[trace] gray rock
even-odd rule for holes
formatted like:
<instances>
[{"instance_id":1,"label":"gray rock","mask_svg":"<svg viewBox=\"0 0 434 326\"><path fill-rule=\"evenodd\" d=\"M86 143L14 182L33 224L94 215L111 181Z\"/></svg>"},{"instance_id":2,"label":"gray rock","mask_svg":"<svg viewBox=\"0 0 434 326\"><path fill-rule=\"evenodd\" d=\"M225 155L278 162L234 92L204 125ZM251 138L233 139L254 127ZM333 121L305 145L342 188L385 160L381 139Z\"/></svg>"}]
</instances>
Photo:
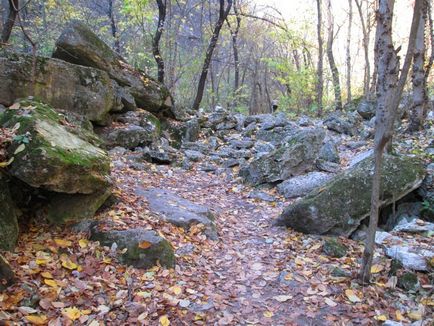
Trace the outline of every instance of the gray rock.
<instances>
[{"instance_id":1,"label":"gray rock","mask_svg":"<svg viewBox=\"0 0 434 326\"><path fill-rule=\"evenodd\" d=\"M396 232L419 233L430 232L434 232L434 223L432 223L416 219L413 220L408 222L407 222L403 220L403 221L393 228L393 231Z\"/></svg>"},{"instance_id":2,"label":"gray rock","mask_svg":"<svg viewBox=\"0 0 434 326\"><path fill-rule=\"evenodd\" d=\"M300 128L296 127L295 128L291 125L288 125L284 127L277 127L270 130L261 129L257 131L256 135L256 139L259 140L272 143L274 145L278 145L282 143L285 138L292 136L298 132Z\"/></svg>"},{"instance_id":3,"label":"gray rock","mask_svg":"<svg viewBox=\"0 0 434 326\"><path fill-rule=\"evenodd\" d=\"M373 153L373 150L371 149L366 151L365 151L358 154L352 158L349 164L349 167L353 167L354 166L358 163L370 157L372 157Z\"/></svg>"},{"instance_id":4,"label":"gray rock","mask_svg":"<svg viewBox=\"0 0 434 326\"><path fill-rule=\"evenodd\" d=\"M145 190L141 188L136 188L135 193L146 198L152 211L158 213L166 221L180 227L187 229L196 224L202 224L206 227L206 235L213 239L217 238L214 222L215 218L210 209L204 206L196 204L183 198L179 197L172 193L163 189L153 188L154 189Z\"/></svg>"},{"instance_id":5,"label":"gray rock","mask_svg":"<svg viewBox=\"0 0 434 326\"><path fill-rule=\"evenodd\" d=\"M406 246L394 245L386 248L386 254L390 257L399 261L404 267L412 270L423 271L428 271L428 266L427 261L434 257L434 251L414 247Z\"/></svg>"},{"instance_id":6,"label":"gray rock","mask_svg":"<svg viewBox=\"0 0 434 326\"><path fill-rule=\"evenodd\" d=\"M313 170L315 162L318 156L319 150L325 135L324 129L312 129L310 130L303 130L290 137L286 138L281 147L270 153L259 158L254 159L246 168L240 170L240 176L250 183L256 185L268 182L270 183L288 179L292 176L299 175L310 170Z\"/></svg>"},{"instance_id":7,"label":"gray rock","mask_svg":"<svg viewBox=\"0 0 434 326\"><path fill-rule=\"evenodd\" d=\"M255 190L255 191L250 192L248 197L254 199L256 199L268 202L273 202L277 199L276 198L263 191L259 191Z\"/></svg>"},{"instance_id":8,"label":"gray rock","mask_svg":"<svg viewBox=\"0 0 434 326\"><path fill-rule=\"evenodd\" d=\"M101 125L107 124L109 111L117 110L118 103L115 96L117 87L106 72L97 69L70 64L60 60L41 57L36 57L35 87L33 87L33 79L32 75L33 59L32 55L10 53L0 57L0 103L7 106L12 105L16 99L34 96L40 100L56 108L77 113L87 117L91 121Z\"/></svg>"},{"instance_id":9,"label":"gray rock","mask_svg":"<svg viewBox=\"0 0 434 326\"><path fill-rule=\"evenodd\" d=\"M16 208L11 195L9 188L9 180L0 172L0 232L1 236L0 241L0 250L14 250L18 237L19 231ZM0 255L0 260L2 258Z\"/></svg>"},{"instance_id":10,"label":"gray rock","mask_svg":"<svg viewBox=\"0 0 434 326\"><path fill-rule=\"evenodd\" d=\"M338 258L344 257L347 253L348 249L342 242L335 238L327 238L324 242L323 248L323 252L327 255L331 257Z\"/></svg>"},{"instance_id":11,"label":"gray rock","mask_svg":"<svg viewBox=\"0 0 434 326\"><path fill-rule=\"evenodd\" d=\"M101 245L111 247L112 247L115 242L117 247L120 250L127 249L127 251L121 255L121 260L124 264L131 265L137 268L142 268L146 269L155 266L158 262L165 267L174 267L175 261L174 251L171 245L167 240L160 236L154 231L143 229L145 228L140 228L124 230L118 230L100 231L98 226L92 227L91 240L95 241L99 241Z\"/></svg>"},{"instance_id":12,"label":"gray rock","mask_svg":"<svg viewBox=\"0 0 434 326\"><path fill-rule=\"evenodd\" d=\"M0 254L0 292L4 290L15 282L15 275L11 267L6 259Z\"/></svg>"},{"instance_id":13,"label":"gray rock","mask_svg":"<svg viewBox=\"0 0 434 326\"><path fill-rule=\"evenodd\" d=\"M305 116L301 116L297 122L299 126L303 127L307 127L313 124L312 123L312 122L309 117Z\"/></svg>"},{"instance_id":14,"label":"gray rock","mask_svg":"<svg viewBox=\"0 0 434 326\"><path fill-rule=\"evenodd\" d=\"M341 173L330 180L325 184L313 191L309 195L287 207L279 218L277 224L291 227L298 231L306 233L341 235L348 236L357 229L363 219L369 216L371 195L373 162L369 157L352 168ZM419 187L424 177L424 171L421 162L412 157L385 155L383 166L381 204L382 207L401 198Z\"/></svg>"},{"instance_id":15,"label":"gray rock","mask_svg":"<svg viewBox=\"0 0 434 326\"><path fill-rule=\"evenodd\" d=\"M239 140L237 139L233 139L229 141L231 146L236 149L249 149L253 147L255 143L250 139Z\"/></svg>"},{"instance_id":16,"label":"gray rock","mask_svg":"<svg viewBox=\"0 0 434 326\"><path fill-rule=\"evenodd\" d=\"M194 162L200 161L201 160L205 157L201 152L193 150L187 150L184 152L186 157L190 160Z\"/></svg>"},{"instance_id":17,"label":"gray rock","mask_svg":"<svg viewBox=\"0 0 434 326\"><path fill-rule=\"evenodd\" d=\"M335 163L327 161L322 160L318 160L316 164L316 168L320 171L326 172L329 173L336 173L340 171L341 170L341 166L337 163Z\"/></svg>"},{"instance_id":18,"label":"gray rock","mask_svg":"<svg viewBox=\"0 0 434 326\"><path fill-rule=\"evenodd\" d=\"M319 154L319 159L323 159L321 160L337 163L341 162L340 161L340 159L338 151L336 145L332 142L329 141L324 144L321 148Z\"/></svg>"},{"instance_id":19,"label":"gray rock","mask_svg":"<svg viewBox=\"0 0 434 326\"><path fill-rule=\"evenodd\" d=\"M185 125L185 129L183 137L183 141L191 142L195 142L199 139L200 127L198 118L194 118L184 123L186 124Z\"/></svg>"},{"instance_id":20,"label":"gray rock","mask_svg":"<svg viewBox=\"0 0 434 326\"><path fill-rule=\"evenodd\" d=\"M180 108L173 105L172 99L166 87L162 84L156 81L141 71L134 70L120 55L116 53L106 44L89 28L83 23L78 21L74 21L64 30L56 43L56 47L53 53L53 57L82 66L97 68L97 69L108 73L110 77L125 88L124 92L127 92L133 96L137 105L142 108L154 113L165 114L172 117L181 118L186 113L180 112Z\"/></svg>"},{"instance_id":21,"label":"gray rock","mask_svg":"<svg viewBox=\"0 0 434 326\"><path fill-rule=\"evenodd\" d=\"M158 138L158 134L154 128L150 128L146 129L140 126L134 125L124 125L108 130L108 133L102 133L101 136L106 140L106 144L109 148L116 147L123 147L129 149L133 149L137 147L145 145L149 145Z\"/></svg>"},{"instance_id":22,"label":"gray rock","mask_svg":"<svg viewBox=\"0 0 434 326\"><path fill-rule=\"evenodd\" d=\"M368 120L374 117L376 112L376 101L374 100L370 101L366 100L361 100L358 106L357 107L357 111L363 118Z\"/></svg>"},{"instance_id":23,"label":"gray rock","mask_svg":"<svg viewBox=\"0 0 434 326\"><path fill-rule=\"evenodd\" d=\"M148 148L148 147L144 148L143 154L142 157L145 161L152 163L164 165L166 165L170 164L174 162L178 159L178 155L177 151L173 148L169 146L157 146L159 147Z\"/></svg>"},{"instance_id":24,"label":"gray rock","mask_svg":"<svg viewBox=\"0 0 434 326\"><path fill-rule=\"evenodd\" d=\"M109 176L110 172L110 159L106 152L88 142L85 136L71 134L65 126L61 116L50 106L32 100L21 100L19 109L10 109L0 117L0 126L7 127L12 127L19 122L20 126L17 131L17 135L25 135L26 142L24 150L14 156L14 152L21 144L15 141L8 150L10 155L15 157L14 161L8 168L8 173L33 187L58 192L74 194L76 193L89 194L107 189L111 184Z\"/></svg>"},{"instance_id":25,"label":"gray rock","mask_svg":"<svg viewBox=\"0 0 434 326\"><path fill-rule=\"evenodd\" d=\"M304 175L296 176L286 180L277 186L278 192L286 198L291 198L303 196L307 194L316 188L322 185L332 178L333 175L322 172L311 172Z\"/></svg>"},{"instance_id":26,"label":"gray rock","mask_svg":"<svg viewBox=\"0 0 434 326\"><path fill-rule=\"evenodd\" d=\"M356 132L356 128L361 118L357 112L354 114L350 112L348 113L341 113L337 112L331 114L328 118L324 120L323 124L330 130L338 132L343 134L354 135Z\"/></svg>"}]
</instances>

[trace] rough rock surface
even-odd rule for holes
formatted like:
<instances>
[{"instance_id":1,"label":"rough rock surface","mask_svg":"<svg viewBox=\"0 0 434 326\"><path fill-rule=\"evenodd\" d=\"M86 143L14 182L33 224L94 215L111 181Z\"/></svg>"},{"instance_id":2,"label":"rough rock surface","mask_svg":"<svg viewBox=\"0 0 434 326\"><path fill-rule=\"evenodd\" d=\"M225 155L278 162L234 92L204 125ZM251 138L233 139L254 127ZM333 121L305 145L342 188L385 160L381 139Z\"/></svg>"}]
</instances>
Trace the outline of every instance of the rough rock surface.
<instances>
[{"instance_id":1,"label":"rough rock surface","mask_svg":"<svg viewBox=\"0 0 434 326\"><path fill-rule=\"evenodd\" d=\"M0 253L0 292L4 290L5 288L13 283L15 279L15 275L8 262Z\"/></svg>"},{"instance_id":2,"label":"rough rock surface","mask_svg":"<svg viewBox=\"0 0 434 326\"><path fill-rule=\"evenodd\" d=\"M18 237L19 229L17 219L16 209L9 191L9 186L6 178L0 172L0 235L1 233L0 242L0 250L13 250L17 241Z\"/></svg>"},{"instance_id":3,"label":"rough rock surface","mask_svg":"<svg viewBox=\"0 0 434 326\"><path fill-rule=\"evenodd\" d=\"M8 150L10 155L15 157L14 161L8 168L8 172L13 176L18 178L32 187L43 188L52 191L66 193L78 193L87 194L103 190L109 187L110 159L105 151L92 145L82 138L69 132L63 125L59 115L50 106L33 101L21 101L19 109L10 109L0 116L0 126L12 128L19 122L17 133L27 140L28 144L20 144L15 141ZM22 151L14 155L15 150L21 145L25 146Z\"/></svg>"},{"instance_id":4,"label":"rough rock surface","mask_svg":"<svg viewBox=\"0 0 434 326\"><path fill-rule=\"evenodd\" d=\"M277 221L278 225L286 225L304 233L327 234L349 236L359 225L361 221L369 215L373 165L371 158L367 158L352 168L338 175L319 188L313 191L307 196L285 209ZM382 205L388 204L401 198L413 190L419 187L424 177L425 172L421 164L417 159L410 157L385 155L384 160L382 182Z\"/></svg>"},{"instance_id":5,"label":"rough rock surface","mask_svg":"<svg viewBox=\"0 0 434 326\"><path fill-rule=\"evenodd\" d=\"M213 239L217 238L214 222L214 216L210 210L210 209L204 206L196 204L190 201L175 195L167 190L155 188L153 189L145 190L141 188L136 188L136 194L144 197L148 200L151 210L161 215L163 219L177 226L187 229L196 224L203 224L206 228L206 235Z\"/></svg>"},{"instance_id":6,"label":"rough rock surface","mask_svg":"<svg viewBox=\"0 0 434 326\"><path fill-rule=\"evenodd\" d=\"M105 43L90 29L83 23L76 21L70 24L63 32L57 41L53 56L54 57L79 65L97 68L107 72L120 86L124 87L124 92L131 94L133 96L137 106L154 113L169 113L174 117L180 113L174 109L171 96L165 86L159 83L147 75L143 72L134 70L121 56L116 53Z\"/></svg>"},{"instance_id":7,"label":"rough rock surface","mask_svg":"<svg viewBox=\"0 0 434 326\"><path fill-rule=\"evenodd\" d=\"M286 198L291 198L303 196L307 194L314 189L321 186L326 182L334 176L328 173L320 172L311 172L304 175L296 176L286 180L277 186L278 192Z\"/></svg>"},{"instance_id":8,"label":"rough rock surface","mask_svg":"<svg viewBox=\"0 0 434 326\"><path fill-rule=\"evenodd\" d=\"M93 226L91 234L91 239L94 241L99 241L102 245L112 247L114 242L119 250L126 249L128 250L121 256L121 261L125 264L131 265L138 268L150 268L158 263L165 267L174 267L175 261L174 252L172 246L167 240L160 236L154 231L141 228L122 230L116 230L100 231L97 226Z\"/></svg>"},{"instance_id":9,"label":"rough rock surface","mask_svg":"<svg viewBox=\"0 0 434 326\"><path fill-rule=\"evenodd\" d=\"M268 182L270 183L285 180L293 176L298 175L313 169L323 140L325 135L324 130L320 129L310 129L308 130L301 130L294 135L288 137L282 142L282 146L278 148L274 151L259 158L255 159L247 166L240 170L240 175L249 183L256 185Z\"/></svg>"},{"instance_id":10,"label":"rough rock surface","mask_svg":"<svg viewBox=\"0 0 434 326\"><path fill-rule=\"evenodd\" d=\"M35 82L34 86L32 75L33 59L32 55L8 53L0 57L0 103L7 106L13 104L16 99L27 97L31 95L46 103L63 110L70 111L86 116L89 120L102 125L106 124L108 120L108 112L117 110L120 105L119 100L116 96L116 86L107 73L98 69L71 64L60 60L41 57L36 57Z\"/></svg>"}]
</instances>

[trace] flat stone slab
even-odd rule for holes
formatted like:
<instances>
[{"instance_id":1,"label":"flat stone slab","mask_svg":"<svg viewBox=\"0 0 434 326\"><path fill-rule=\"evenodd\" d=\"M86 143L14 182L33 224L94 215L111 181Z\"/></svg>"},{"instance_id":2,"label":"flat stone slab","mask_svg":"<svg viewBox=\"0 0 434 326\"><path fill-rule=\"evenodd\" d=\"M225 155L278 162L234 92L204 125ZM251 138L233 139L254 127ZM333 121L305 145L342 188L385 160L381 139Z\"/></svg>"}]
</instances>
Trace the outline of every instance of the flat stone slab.
<instances>
[{"instance_id":1,"label":"flat stone slab","mask_svg":"<svg viewBox=\"0 0 434 326\"><path fill-rule=\"evenodd\" d=\"M203 224L206 228L205 233L209 238L213 239L217 238L214 222L215 217L209 208L202 205L196 204L190 201L180 197L166 190L157 188L148 189L136 188L135 194L144 197L149 203L150 208L153 212L157 213L166 221L180 227L187 229L196 224Z\"/></svg>"}]
</instances>

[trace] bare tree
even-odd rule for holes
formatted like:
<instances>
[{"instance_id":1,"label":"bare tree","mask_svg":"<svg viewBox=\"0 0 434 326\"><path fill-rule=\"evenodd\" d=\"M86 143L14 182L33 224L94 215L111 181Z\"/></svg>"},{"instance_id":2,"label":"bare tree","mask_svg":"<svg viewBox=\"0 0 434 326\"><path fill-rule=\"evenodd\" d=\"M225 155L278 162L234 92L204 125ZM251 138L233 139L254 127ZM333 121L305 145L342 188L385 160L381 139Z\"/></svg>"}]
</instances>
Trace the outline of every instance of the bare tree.
<instances>
[{"instance_id":1,"label":"bare tree","mask_svg":"<svg viewBox=\"0 0 434 326\"><path fill-rule=\"evenodd\" d=\"M232 37L232 43L234 62L234 88L233 97L234 95L233 106L236 107L237 105L237 98L239 94L240 82L239 54L238 51L238 34L240 29L241 23L241 16L239 13L237 4L236 0L233 0L233 9L235 14L236 20L236 24L233 30L232 27L228 19L226 18L227 23Z\"/></svg>"},{"instance_id":2,"label":"bare tree","mask_svg":"<svg viewBox=\"0 0 434 326\"><path fill-rule=\"evenodd\" d=\"M422 5L423 0L416 0L413 16L407 52L405 57L405 61L400 74L398 52L394 47L392 39L392 24L394 4L395 0L379 0L379 7L377 15L377 41L375 50L377 54L378 61L377 66L378 70L377 93L376 123L374 145L374 174L372 180L371 207L368 232L363 255L363 260L359 276L362 281L366 282L370 281L372 261L375 247L375 237L378 221L380 196L381 176L384 149L392 138L393 134L393 126L398 106L410 67L413 56L413 50L420 18Z\"/></svg>"},{"instance_id":3,"label":"bare tree","mask_svg":"<svg viewBox=\"0 0 434 326\"><path fill-rule=\"evenodd\" d=\"M359 16L361 24L363 37L363 41L362 41L364 53L365 62L364 73L364 98L370 99L370 70L369 47L369 33L368 33L369 17L367 17L365 22L362 7L362 0L355 0L355 2Z\"/></svg>"},{"instance_id":4,"label":"bare tree","mask_svg":"<svg viewBox=\"0 0 434 326\"><path fill-rule=\"evenodd\" d=\"M348 0L349 7L348 18L347 42L346 51L346 73L347 99L347 103L351 102L352 97L351 90L351 37L352 21L353 17L352 6L352 1L354 0Z\"/></svg>"},{"instance_id":5,"label":"bare tree","mask_svg":"<svg viewBox=\"0 0 434 326\"><path fill-rule=\"evenodd\" d=\"M117 26L114 13L114 4L115 0L109 0L108 2L108 6L107 15L110 20L110 25L112 37L114 38L114 48L117 53L121 53L119 38Z\"/></svg>"},{"instance_id":6,"label":"bare tree","mask_svg":"<svg viewBox=\"0 0 434 326\"><path fill-rule=\"evenodd\" d=\"M425 66L424 68L426 54L425 39L425 29L427 17L428 1L426 0L423 3L422 13L420 19L416 37L413 55L412 79L413 91L413 101L411 109L409 131L411 132L420 130L423 126L423 125L427 111L428 102L427 87L427 81L426 77L428 77L425 73Z\"/></svg>"},{"instance_id":7,"label":"bare tree","mask_svg":"<svg viewBox=\"0 0 434 326\"><path fill-rule=\"evenodd\" d=\"M327 50L327 55L330 68L332 75L333 88L335 100L335 106L336 110L342 110L342 105L341 90L339 78L339 72L337 66L335 62L333 51L333 43L335 35L334 34L334 23L331 5L331 0L327 0L327 18L328 24L327 29L328 27Z\"/></svg>"},{"instance_id":8,"label":"bare tree","mask_svg":"<svg viewBox=\"0 0 434 326\"><path fill-rule=\"evenodd\" d=\"M227 0L227 4L225 9L225 0L219 0L219 14L217 22L215 24L213 32L206 52L203 66L198 85L196 96L192 107L194 110L198 110L203 97L206 81L210 64L215 47L216 47L220 32L221 29L228 15L232 5L232 0Z\"/></svg>"},{"instance_id":9,"label":"bare tree","mask_svg":"<svg viewBox=\"0 0 434 326\"><path fill-rule=\"evenodd\" d=\"M318 116L322 116L323 108L323 89L324 85L323 74L323 50L322 27L322 17L321 0L316 0L317 8L317 28L318 50L318 57L317 72L316 95L316 100L318 108L318 113L317 111Z\"/></svg>"},{"instance_id":10,"label":"bare tree","mask_svg":"<svg viewBox=\"0 0 434 326\"><path fill-rule=\"evenodd\" d=\"M153 38L152 47L153 55L155 60L156 60L158 72L158 81L164 84L164 76L165 72L164 61L161 55L159 43L164 30L164 26L166 17L166 0L156 0L158 8L159 14L157 28Z\"/></svg>"},{"instance_id":11,"label":"bare tree","mask_svg":"<svg viewBox=\"0 0 434 326\"><path fill-rule=\"evenodd\" d=\"M19 0L9 0L9 6L7 18L3 25L3 27L1 35L1 45L8 43L9 39L19 11Z\"/></svg>"}]
</instances>

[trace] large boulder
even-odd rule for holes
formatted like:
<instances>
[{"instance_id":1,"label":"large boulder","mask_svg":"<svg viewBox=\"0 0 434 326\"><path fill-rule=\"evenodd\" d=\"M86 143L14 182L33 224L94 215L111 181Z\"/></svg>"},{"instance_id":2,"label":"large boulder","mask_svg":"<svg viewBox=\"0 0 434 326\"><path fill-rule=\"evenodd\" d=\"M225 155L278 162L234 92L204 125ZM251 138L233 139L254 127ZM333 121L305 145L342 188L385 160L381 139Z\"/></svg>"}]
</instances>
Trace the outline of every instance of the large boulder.
<instances>
[{"instance_id":1,"label":"large boulder","mask_svg":"<svg viewBox=\"0 0 434 326\"><path fill-rule=\"evenodd\" d=\"M348 236L357 229L363 219L369 216L373 168L373 157L369 157L352 168L340 174L320 187L312 191L309 195L285 209L277 221L277 225L284 225L305 233L340 235ZM419 187L424 177L425 172L420 162L414 157L385 155L382 173L382 179L381 206L386 205L401 198L410 192Z\"/></svg>"},{"instance_id":2,"label":"large boulder","mask_svg":"<svg viewBox=\"0 0 434 326\"><path fill-rule=\"evenodd\" d=\"M151 268L159 263L165 267L174 267L175 259L173 248L169 242L154 231L141 228L122 230L112 230L104 231L100 230L98 224L91 229L91 240L95 241L99 241L101 245L111 247L115 242L117 247L121 250L127 249L120 258L123 263L139 268Z\"/></svg>"},{"instance_id":3,"label":"large boulder","mask_svg":"<svg viewBox=\"0 0 434 326\"><path fill-rule=\"evenodd\" d=\"M129 149L133 149L140 146L145 146L151 144L158 139L158 132L153 126L143 127L135 125L119 125L112 127L108 128L102 133L100 135L105 141L108 148L121 147Z\"/></svg>"},{"instance_id":4,"label":"large boulder","mask_svg":"<svg viewBox=\"0 0 434 326\"><path fill-rule=\"evenodd\" d=\"M325 119L323 123L328 129L334 131L338 133L346 134L351 136L356 134L358 125L359 125L362 119L360 115L356 112L334 112Z\"/></svg>"},{"instance_id":5,"label":"large boulder","mask_svg":"<svg viewBox=\"0 0 434 326\"><path fill-rule=\"evenodd\" d=\"M0 126L12 128L17 128L17 136L8 150L10 157L14 156L14 160L8 168L10 174L31 186L57 192L89 194L107 189L110 185L109 175L110 171L110 161L106 152L88 142L83 138L69 132L59 114L50 106L34 101L24 100L9 108L4 114L0 115Z\"/></svg>"},{"instance_id":6,"label":"large boulder","mask_svg":"<svg viewBox=\"0 0 434 326\"><path fill-rule=\"evenodd\" d=\"M272 183L288 179L293 176L302 174L314 169L315 163L326 132L322 129L306 129L298 132L292 136L287 137L282 143L281 147L267 154L255 159L247 166L240 170L240 175L248 182L255 185L266 183Z\"/></svg>"},{"instance_id":7,"label":"large boulder","mask_svg":"<svg viewBox=\"0 0 434 326\"><path fill-rule=\"evenodd\" d=\"M0 241L0 250L13 250L16 244L18 238L19 228L18 226L16 209L10 193L9 188L8 180L0 173L0 232L1 236Z\"/></svg>"},{"instance_id":8,"label":"large boulder","mask_svg":"<svg viewBox=\"0 0 434 326\"><path fill-rule=\"evenodd\" d=\"M11 105L18 98L23 98L31 95L56 108L74 112L85 116L90 120L98 124L105 125L108 120L108 113L120 106L119 100L116 96L116 85L105 71L71 64L60 60L41 57L35 57L35 69L33 69L33 56L24 54L6 53L0 57L0 103L7 106Z\"/></svg>"},{"instance_id":9,"label":"large boulder","mask_svg":"<svg viewBox=\"0 0 434 326\"><path fill-rule=\"evenodd\" d=\"M124 88L124 92L131 94L133 97L137 106L154 113L166 113L173 117L180 118L181 112L174 108L170 94L166 87L141 71L133 69L120 55L115 52L105 43L88 27L85 24L78 21L74 21L65 29L57 41L53 56L54 58L58 58L74 64L97 68L106 72L120 85Z\"/></svg>"},{"instance_id":10,"label":"large boulder","mask_svg":"<svg viewBox=\"0 0 434 326\"><path fill-rule=\"evenodd\" d=\"M286 198L291 198L303 196L307 194L314 189L322 185L330 179L334 175L327 173L314 171L304 175L296 176L287 180L286 180L277 186L278 192Z\"/></svg>"},{"instance_id":11,"label":"large boulder","mask_svg":"<svg viewBox=\"0 0 434 326\"><path fill-rule=\"evenodd\" d=\"M376 112L376 108L377 102L374 100L369 100L363 99L365 100L361 100L357 107L357 112L365 119L369 120L374 117Z\"/></svg>"}]
</instances>

